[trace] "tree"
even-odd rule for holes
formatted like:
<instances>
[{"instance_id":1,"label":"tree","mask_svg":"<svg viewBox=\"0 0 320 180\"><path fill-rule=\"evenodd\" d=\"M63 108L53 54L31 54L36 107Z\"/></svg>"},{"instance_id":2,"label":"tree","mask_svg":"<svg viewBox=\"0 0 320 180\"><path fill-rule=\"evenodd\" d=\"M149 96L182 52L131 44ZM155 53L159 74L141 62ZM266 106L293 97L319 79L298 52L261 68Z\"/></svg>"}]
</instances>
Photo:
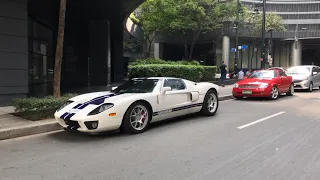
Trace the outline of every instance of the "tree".
<instances>
[{"instance_id":1,"label":"tree","mask_svg":"<svg viewBox=\"0 0 320 180\"><path fill-rule=\"evenodd\" d=\"M229 3L221 3L217 0L147 0L141 7L141 14L139 18L141 26L150 45L154 39L159 33L190 35L191 37L191 43L189 43L186 37L183 43L185 50L185 57L190 60L192 59L193 51L196 42L200 36L200 35L220 29L225 21L236 16L236 1ZM149 46L148 56L150 52L151 47Z\"/></svg>"},{"instance_id":2,"label":"tree","mask_svg":"<svg viewBox=\"0 0 320 180\"><path fill-rule=\"evenodd\" d=\"M250 59L249 66L251 66L254 55L254 51L257 47L260 41L261 41L262 25L262 13L260 14L250 14L248 13L244 16L246 16L244 23L244 27L248 33L248 34L251 38L252 43L253 45L251 51L252 51L252 55ZM266 28L266 32L268 32L271 30L278 32L282 32L287 30L286 29L284 25L283 25L281 16L278 15L272 12L267 12L266 15L266 22L265 26Z\"/></svg>"},{"instance_id":3,"label":"tree","mask_svg":"<svg viewBox=\"0 0 320 180\"><path fill-rule=\"evenodd\" d=\"M133 22L137 23L143 31L145 39L149 42L148 47L147 57L150 57L152 43L157 35L161 32L164 32L167 21L167 17L164 12L162 8L164 8L163 5L165 4L164 0L148 0L142 4L139 8L141 12L139 19L132 16L131 15L131 19L135 20Z\"/></svg>"},{"instance_id":4,"label":"tree","mask_svg":"<svg viewBox=\"0 0 320 180\"><path fill-rule=\"evenodd\" d=\"M60 88L61 76L61 68L63 53L64 36L65 22L65 18L66 6L67 0L60 0L60 5L59 22L58 33L55 58L54 74L53 91L54 97L58 98L59 97L61 96Z\"/></svg>"}]
</instances>

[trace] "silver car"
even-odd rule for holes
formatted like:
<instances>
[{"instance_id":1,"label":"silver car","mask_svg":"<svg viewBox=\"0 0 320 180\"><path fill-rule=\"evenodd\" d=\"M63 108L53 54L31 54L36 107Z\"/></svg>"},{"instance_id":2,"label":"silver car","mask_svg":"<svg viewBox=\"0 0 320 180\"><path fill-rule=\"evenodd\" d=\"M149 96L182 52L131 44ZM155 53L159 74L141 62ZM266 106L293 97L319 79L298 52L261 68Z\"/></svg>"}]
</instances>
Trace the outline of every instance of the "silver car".
<instances>
[{"instance_id":1,"label":"silver car","mask_svg":"<svg viewBox=\"0 0 320 180\"><path fill-rule=\"evenodd\" d=\"M301 66L295 66L288 69L287 70L286 72L288 76L292 76L295 90L296 89L300 89L307 90L310 92L312 92L315 87L319 87L320 89L320 68L319 66L311 65L303 65Z\"/></svg>"}]
</instances>

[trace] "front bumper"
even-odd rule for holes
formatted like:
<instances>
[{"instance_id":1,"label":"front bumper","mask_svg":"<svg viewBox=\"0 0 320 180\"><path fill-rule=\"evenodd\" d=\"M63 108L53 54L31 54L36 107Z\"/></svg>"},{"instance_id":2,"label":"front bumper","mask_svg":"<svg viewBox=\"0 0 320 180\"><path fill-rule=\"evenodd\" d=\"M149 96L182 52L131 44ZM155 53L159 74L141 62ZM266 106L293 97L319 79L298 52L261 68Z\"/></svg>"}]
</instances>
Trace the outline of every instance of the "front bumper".
<instances>
[{"instance_id":1,"label":"front bumper","mask_svg":"<svg viewBox=\"0 0 320 180\"><path fill-rule=\"evenodd\" d=\"M262 88L250 89L234 88L233 87L232 93L234 97L269 97L271 94L271 90L273 89L269 88ZM251 92L251 94L245 93L243 92Z\"/></svg>"},{"instance_id":2,"label":"front bumper","mask_svg":"<svg viewBox=\"0 0 320 180\"><path fill-rule=\"evenodd\" d=\"M54 117L63 128L75 131L86 133L97 133L109 131L116 130L119 128L120 128L122 121L122 117L110 117L105 119L95 120L91 119L73 120L75 119L70 120L66 120L62 119L59 117ZM90 126L91 123L89 122L96 122L98 123L98 127L93 129Z\"/></svg>"},{"instance_id":3,"label":"front bumper","mask_svg":"<svg viewBox=\"0 0 320 180\"><path fill-rule=\"evenodd\" d=\"M299 82L294 82L294 89L308 89L310 84L311 83L307 80Z\"/></svg>"}]
</instances>

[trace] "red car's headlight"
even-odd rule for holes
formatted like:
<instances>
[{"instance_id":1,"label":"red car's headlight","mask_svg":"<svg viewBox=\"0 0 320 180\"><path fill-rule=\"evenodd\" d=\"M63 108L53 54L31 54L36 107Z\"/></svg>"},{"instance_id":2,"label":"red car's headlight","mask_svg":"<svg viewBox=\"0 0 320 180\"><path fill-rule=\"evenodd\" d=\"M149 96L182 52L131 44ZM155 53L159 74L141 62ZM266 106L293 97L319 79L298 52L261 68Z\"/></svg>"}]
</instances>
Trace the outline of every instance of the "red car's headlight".
<instances>
[{"instance_id":1,"label":"red car's headlight","mask_svg":"<svg viewBox=\"0 0 320 180\"><path fill-rule=\"evenodd\" d=\"M268 83L261 83L259 86L259 88L267 88L268 87Z\"/></svg>"},{"instance_id":2,"label":"red car's headlight","mask_svg":"<svg viewBox=\"0 0 320 180\"><path fill-rule=\"evenodd\" d=\"M235 83L233 87L236 88L240 87L239 86L239 84Z\"/></svg>"}]
</instances>

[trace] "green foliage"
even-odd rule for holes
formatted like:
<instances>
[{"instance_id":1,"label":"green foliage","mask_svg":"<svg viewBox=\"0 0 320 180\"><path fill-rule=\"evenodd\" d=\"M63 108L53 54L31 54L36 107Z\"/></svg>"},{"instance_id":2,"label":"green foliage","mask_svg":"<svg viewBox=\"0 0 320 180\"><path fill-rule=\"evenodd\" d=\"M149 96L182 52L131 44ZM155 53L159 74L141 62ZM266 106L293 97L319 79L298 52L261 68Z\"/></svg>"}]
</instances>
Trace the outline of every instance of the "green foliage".
<instances>
[{"instance_id":1,"label":"green foliage","mask_svg":"<svg viewBox=\"0 0 320 180\"><path fill-rule=\"evenodd\" d=\"M136 18L134 14L132 12L129 17L131 19L133 23L138 24L140 23L140 20Z\"/></svg>"},{"instance_id":2,"label":"green foliage","mask_svg":"<svg viewBox=\"0 0 320 180\"><path fill-rule=\"evenodd\" d=\"M59 98L56 98L52 96L48 96L43 98L37 98L33 97L27 98L22 98L14 99L13 101L13 105L15 109L15 115L20 116L23 118L33 120L39 120L49 118L53 118L54 116L54 112L58 109L64 104L71 98L77 95L78 94L67 94Z\"/></svg>"},{"instance_id":3,"label":"green foliage","mask_svg":"<svg viewBox=\"0 0 320 180\"><path fill-rule=\"evenodd\" d=\"M186 59L188 55L188 60L191 60L193 52L194 44L198 39L200 35L209 32L214 31L223 27L224 22L231 19L235 17L236 13L236 0L228 3L220 3L216 0L147 0L141 7L142 12L140 19L142 27L145 33L149 34L162 32L160 33L185 34L183 35L189 34L192 38L191 46L189 50L187 50L189 42L186 40L184 43L186 49L185 53Z\"/></svg>"},{"instance_id":4,"label":"green foliage","mask_svg":"<svg viewBox=\"0 0 320 180\"><path fill-rule=\"evenodd\" d=\"M167 61L157 58L149 58L145 59L137 59L136 61L128 63L130 64L128 65L139 65L156 64L163 64L180 65L200 65L200 63L199 62L194 60L192 61L184 61L186 60L178 61Z\"/></svg>"},{"instance_id":5,"label":"green foliage","mask_svg":"<svg viewBox=\"0 0 320 180\"><path fill-rule=\"evenodd\" d=\"M247 30L248 31L250 36L257 37L261 37L262 27L262 13L258 14L248 14L250 13L246 14L246 21L244 25ZM286 29L282 21L283 21L282 17L273 12L267 12L266 15L266 22L265 26L266 28L266 32L269 32L267 31L272 30L278 32L282 32L286 31Z\"/></svg>"},{"instance_id":6,"label":"green foliage","mask_svg":"<svg viewBox=\"0 0 320 180\"><path fill-rule=\"evenodd\" d=\"M215 66L203 66L204 71L203 72L201 81L213 81L215 80L215 76L217 72L217 67Z\"/></svg>"},{"instance_id":7,"label":"green foliage","mask_svg":"<svg viewBox=\"0 0 320 180\"><path fill-rule=\"evenodd\" d=\"M174 77L181 78L197 82L202 81L211 81L215 80L216 67L215 66L211 66L189 65L182 65L162 64L148 64L144 65L140 65L130 66L128 68L128 76L131 80L131 78L144 77Z\"/></svg>"}]
</instances>

